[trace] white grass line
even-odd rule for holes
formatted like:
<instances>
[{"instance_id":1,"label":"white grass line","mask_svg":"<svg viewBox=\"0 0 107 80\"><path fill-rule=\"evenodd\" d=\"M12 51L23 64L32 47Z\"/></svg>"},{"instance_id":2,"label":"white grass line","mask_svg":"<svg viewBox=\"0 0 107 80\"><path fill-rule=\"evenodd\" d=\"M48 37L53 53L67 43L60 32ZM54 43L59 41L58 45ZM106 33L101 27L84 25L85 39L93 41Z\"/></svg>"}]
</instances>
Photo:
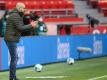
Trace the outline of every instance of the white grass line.
<instances>
[{"instance_id":1,"label":"white grass line","mask_svg":"<svg viewBox=\"0 0 107 80\"><path fill-rule=\"evenodd\" d=\"M41 76L37 77L26 77L24 78L31 79L37 78L40 79L51 79L60 78L64 78L66 76Z\"/></svg>"},{"instance_id":2,"label":"white grass line","mask_svg":"<svg viewBox=\"0 0 107 80\"><path fill-rule=\"evenodd\" d=\"M89 80L96 80L107 77L107 75L103 75L105 76L96 77L88 79Z\"/></svg>"}]
</instances>

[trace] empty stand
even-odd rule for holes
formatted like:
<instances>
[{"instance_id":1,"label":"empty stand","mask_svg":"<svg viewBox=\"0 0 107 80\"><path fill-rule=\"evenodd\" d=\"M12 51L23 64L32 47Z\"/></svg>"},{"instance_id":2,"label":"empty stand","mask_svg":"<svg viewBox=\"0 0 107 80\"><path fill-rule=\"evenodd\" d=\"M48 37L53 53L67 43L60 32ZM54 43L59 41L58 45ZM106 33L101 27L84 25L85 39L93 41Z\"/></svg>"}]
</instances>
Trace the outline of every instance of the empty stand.
<instances>
[{"instance_id":1,"label":"empty stand","mask_svg":"<svg viewBox=\"0 0 107 80\"><path fill-rule=\"evenodd\" d=\"M102 11L103 13L106 18L107 14L107 0L87 0L88 5L89 4L94 8L98 8L98 10L101 14Z\"/></svg>"},{"instance_id":2,"label":"empty stand","mask_svg":"<svg viewBox=\"0 0 107 80\"><path fill-rule=\"evenodd\" d=\"M53 17L61 18L62 16L69 17L73 17L74 15L73 16L74 9L74 5L72 0L71 1L65 0L29 0L31 1L27 0L13 0L15 1L11 0L5 0L7 9L11 10L12 9L14 8L17 2L23 2L26 6L27 8L33 10L37 11L37 14L40 15L44 16L45 17L49 17L49 15L51 19L52 17L53 14ZM61 17L58 16L62 15L61 16Z\"/></svg>"}]
</instances>

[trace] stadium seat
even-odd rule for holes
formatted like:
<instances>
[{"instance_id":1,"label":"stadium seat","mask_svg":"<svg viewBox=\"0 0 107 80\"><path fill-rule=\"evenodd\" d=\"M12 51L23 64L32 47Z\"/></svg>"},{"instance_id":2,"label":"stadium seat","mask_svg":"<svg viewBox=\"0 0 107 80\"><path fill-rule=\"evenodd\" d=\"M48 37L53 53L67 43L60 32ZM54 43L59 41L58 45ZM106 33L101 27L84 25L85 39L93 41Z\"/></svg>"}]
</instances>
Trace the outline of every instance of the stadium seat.
<instances>
[{"instance_id":1,"label":"stadium seat","mask_svg":"<svg viewBox=\"0 0 107 80\"><path fill-rule=\"evenodd\" d=\"M38 1L32 1L34 2L30 2L31 9L39 9L40 8L39 3Z\"/></svg>"},{"instance_id":2,"label":"stadium seat","mask_svg":"<svg viewBox=\"0 0 107 80\"><path fill-rule=\"evenodd\" d=\"M103 12L105 17L106 15L107 17L107 1L103 0L99 0L98 3L99 8L99 12Z\"/></svg>"},{"instance_id":3,"label":"stadium seat","mask_svg":"<svg viewBox=\"0 0 107 80\"><path fill-rule=\"evenodd\" d=\"M70 8L70 9L74 8L74 5L72 1L67 1L66 4L66 8Z\"/></svg>"},{"instance_id":4,"label":"stadium seat","mask_svg":"<svg viewBox=\"0 0 107 80\"><path fill-rule=\"evenodd\" d=\"M66 35L65 26L61 26L63 27L60 29L60 35Z\"/></svg>"},{"instance_id":5,"label":"stadium seat","mask_svg":"<svg viewBox=\"0 0 107 80\"><path fill-rule=\"evenodd\" d=\"M96 0L90 0L90 4L92 7L93 8L97 8L98 4L98 1Z\"/></svg>"},{"instance_id":6,"label":"stadium seat","mask_svg":"<svg viewBox=\"0 0 107 80\"><path fill-rule=\"evenodd\" d=\"M79 35L84 34L89 34L89 28L86 26L75 26L77 27L73 26L71 29L71 34Z\"/></svg>"}]
</instances>

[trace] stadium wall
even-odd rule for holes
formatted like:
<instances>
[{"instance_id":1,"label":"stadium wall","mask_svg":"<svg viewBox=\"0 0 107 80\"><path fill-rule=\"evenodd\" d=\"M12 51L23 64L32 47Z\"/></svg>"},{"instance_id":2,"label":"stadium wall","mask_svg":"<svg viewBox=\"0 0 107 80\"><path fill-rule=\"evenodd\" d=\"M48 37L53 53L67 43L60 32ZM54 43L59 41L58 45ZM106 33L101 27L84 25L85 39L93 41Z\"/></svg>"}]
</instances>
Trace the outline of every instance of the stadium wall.
<instances>
[{"instance_id":1,"label":"stadium wall","mask_svg":"<svg viewBox=\"0 0 107 80\"><path fill-rule=\"evenodd\" d=\"M81 59L93 58L95 57L106 56L107 54L107 46L106 48L107 40L107 35L103 35L99 34L100 35L82 35L60 36L43 36L27 37L23 37L18 45L17 51L19 59L18 62L18 68L20 68L34 65L40 63L38 64L43 64L56 62L65 61L68 57L72 57L77 60L78 60L80 56ZM10 59L8 50L6 45L3 39L2 40L2 49L1 62L1 66L0 71L8 69L9 65L9 61ZM92 49L92 52L90 53L81 53L79 57L78 54L77 47L87 47Z\"/></svg>"}]
</instances>

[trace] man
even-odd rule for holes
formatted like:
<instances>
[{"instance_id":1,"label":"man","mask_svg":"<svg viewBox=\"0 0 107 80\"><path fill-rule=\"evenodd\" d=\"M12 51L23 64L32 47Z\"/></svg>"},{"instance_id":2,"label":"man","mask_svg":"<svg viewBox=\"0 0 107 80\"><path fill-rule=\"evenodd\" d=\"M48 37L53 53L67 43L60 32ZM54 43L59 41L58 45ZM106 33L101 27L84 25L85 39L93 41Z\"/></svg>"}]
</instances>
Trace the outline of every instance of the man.
<instances>
[{"instance_id":1,"label":"man","mask_svg":"<svg viewBox=\"0 0 107 80\"><path fill-rule=\"evenodd\" d=\"M8 17L7 13L8 15L8 10L6 9L3 15L1 20L2 24L2 31L1 29L2 32L1 37L4 37L5 32L6 28L6 18Z\"/></svg>"},{"instance_id":2,"label":"man","mask_svg":"<svg viewBox=\"0 0 107 80\"><path fill-rule=\"evenodd\" d=\"M2 17L0 15L0 37L2 37L2 30L3 26Z\"/></svg>"},{"instance_id":3,"label":"man","mask_svg":"<svg viewBox=\"0 0 107 80\"><path fill-rule=\"evenodd\" d=\"M38 15L35 15L37 14L26 9L24 14L23 19L24 25L28 25L32 19L32 21L37 21L38 20L39 21L40 20ZM22 32L22 36L30 36L37 35L37 32L34 31L38 29L36 27L35 29L27 30ZM39 23L38 22L38 24L39 24Z\"/></svg>"},{"instance_id":4,"label":"man","mask_svg":"<svg viewBox=\"0 0 107 80\"><path fill-rule=\"evenodd\" d=\"M10 12L7 19L6 29L6 33L5 34L4 39L8 47L10 54L11 59L10 64L10 71L9 80L19 80L16 75L16 68L18 57L16 51L17 46L16 46L19 41L21 36L21 32L24 30L30 30L31 28L35 28L37 26L38 22L39 21L32 21L30 24L26 25L23 24L23 14L25 10L25 5L22 3L17 3L15 9Z\"/></svg>"},{"instance_id":5,"label":"man","mask_svg":"<svg viewBox=\"0 0 107 80\"><path fill-rule=\"evenodd\" d=\"M5 16L5 12L4 11L0 11L1 15L0 13L0 37L3 37L3 33L5 25L4 27L4 25L5 19L4 21Z\"/></svg>"},{"instance_id":6,"label":"man","mask_svg":"<svg viewBox=\"0 0 107 80\"><path fill-rule=\"evenodd\" d=\"M30 24L30 20L31 22L30 18L29 14L30 16L30 11L29 10L25 10L25 12L23 18L24 25L26 25ZM35 30L33 29L29 30L26 30L21 33L22 36L31 36L32 30Z\"/></svg>"},{"instance_id":7,"label":"man","mask_svg":"<svg viewBox=\"0 0 107 80\"><path fill-rule=\"evenodd\" d=\"M91 29L95 29L97 25L98 27L99 24L99 20L96 19L88 14L87 13L86 17L88 21L89 27ZM96 25L96 26L95 27L95 25Z\"/></svg>"}]
</instances>

